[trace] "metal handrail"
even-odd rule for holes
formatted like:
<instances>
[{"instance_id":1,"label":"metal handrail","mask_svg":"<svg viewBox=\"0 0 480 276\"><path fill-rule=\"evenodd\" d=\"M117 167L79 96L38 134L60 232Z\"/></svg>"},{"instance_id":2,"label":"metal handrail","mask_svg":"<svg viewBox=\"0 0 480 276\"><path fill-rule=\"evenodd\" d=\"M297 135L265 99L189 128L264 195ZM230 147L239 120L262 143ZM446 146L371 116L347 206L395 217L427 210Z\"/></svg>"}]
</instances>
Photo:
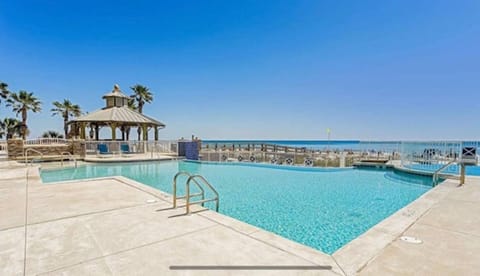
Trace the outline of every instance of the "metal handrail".
<instances>
[{"instance_id":1,"label":"metal handrail","mask_svg":"<svg viewBox=\"0 0 480 276\"><path fill-rule=\"evenodd\" d=\"M69 152L61 152L61 156L66 155L70 156L69 157L69 160L72 161L74 161L75 168L77 168L77 161L75 157ZM63 159L62 157L61 159L61 166L63 167L64 164Z\"/></svg>"},{"instance_id":2,"label":"metal handrail","mask_svg":"<svg viewBox=\"0 0 480 276\"><path fill-rule=\"evenodd\" d=\"M28 154L30 151L33 152L40 154L40 160L43 159L43 153L37 150L31 148L27 148L29 149L26 149L24 154L25 156L25 163L27 167L28 165ZM33 162L34 158L32 158L32 162L31 163L33 167Z\"/></svg>"},{"instance_id":3,"label":"metal handrail","mask_svg":"<svg viewBox=\"0 0 480 276\"><path fill-rule=\"evenodd\" d=\"M456 163L456 159L449 161L448 163L444 165L440 168L435 171L432 177L433 179L433 184L435 187L438 183L439 179L439 175L440 173L451 165Z\"/></svg>"},{"instance_id":4,"label":"metal handrail","mask_svg":"<svg viewBox=\"0 0 480 276\"><path fill-rule=\"evenodd\" d=\"M186 198L187 202L186 203L186 214L190 214L190 205L193 204L197 204L201 203L202 204L206 202L213 201L217 202L216 203L216 210L218 213L219 207L219 195L218 193L208 181L202 176L197 174L198 175L193 175L189 177L186 183L186 189L187 193ZM195 178L200 178L203 182L204 184L208 186L211 191L215 194L215 198L209 199L203 199L198 201L192 202L190 200L190 183L191 181L195 181Z\"/></svg>"},{"instance_id":5,"label":"metal handrail","mask_svg":"<svg viewBox=\"0 0 480 276\"><path fill-rule=\"evenodd\" d=\"M189 179L192 175L189 173L185 171L180 171L182 172L178 172L174 177L173 182L173 208L186 206L187 205L177 206L177 200L187 198L187 195L177 197L177 178L182 175L185 175L189 177ZM203 201L205 198L205 191L197 181L193 181L196 185L201 191L200 193L190 195L190 197L199 196L201 196Z\"/></svg>"}]
</instances>

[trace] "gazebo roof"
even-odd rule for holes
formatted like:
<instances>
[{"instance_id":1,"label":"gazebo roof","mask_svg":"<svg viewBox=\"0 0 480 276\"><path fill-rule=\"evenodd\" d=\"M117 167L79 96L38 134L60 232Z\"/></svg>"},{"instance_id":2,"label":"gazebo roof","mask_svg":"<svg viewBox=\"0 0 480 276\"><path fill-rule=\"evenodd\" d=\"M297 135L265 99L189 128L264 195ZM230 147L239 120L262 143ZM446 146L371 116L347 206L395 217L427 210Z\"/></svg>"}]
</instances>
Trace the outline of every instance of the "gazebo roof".
<instances>
[{"instance_id":1,"label":"gazebo roof","mask_svg":"<svg viewBox=\"0 0 480 276\"><path fill-rule=\"evenodd\" d=\"M131 109L126 106L119 107L113 107L101 109L79 117L72 120L68 123L83 122L108 123L119 123L119 124L135 126L141 124L146 124L152 126L157 126L163 128L165 127L165 124Z\"/></svg>"}]
</instances>

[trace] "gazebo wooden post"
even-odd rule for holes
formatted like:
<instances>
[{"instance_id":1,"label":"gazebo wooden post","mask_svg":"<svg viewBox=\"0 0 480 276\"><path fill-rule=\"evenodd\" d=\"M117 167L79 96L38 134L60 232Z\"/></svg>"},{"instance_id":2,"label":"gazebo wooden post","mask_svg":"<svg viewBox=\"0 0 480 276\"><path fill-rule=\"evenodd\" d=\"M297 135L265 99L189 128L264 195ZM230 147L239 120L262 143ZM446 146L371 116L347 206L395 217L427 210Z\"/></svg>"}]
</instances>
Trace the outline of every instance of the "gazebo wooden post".
<instances>
[{"instance_id":1,"label":"gazebo wooden post","mask_svg":"<svg viewBox=\"0 0 480 276\"><path fill-rule=\"evenodd\" d=\"M155 126L154 129L155 141L158 141L158 126Z\"/></svg>"},{"instance_id":2,"label":"gazebo wooden post","mask_svg":"<svg viewBox=\"0 0 480 276\"><path fill-rule=\"evenodd\" d=\"M116 124L114 123L110 123L110 125L112 133L112 141L115 141L116 139Z\"/></svg>"},{"instance_id":3,"label":"gazebo wooden post","mask_svg":"<svg viewBox=\"0 0 480 276\"><path fill-rule=\"evenodd\" d=\"M122 135L121 133L122 137L122 141L125 141L125 126L121 126L121 131Z\"/></svg>"},{"instance_id":4,"label":"gazebo wooden post","mask_svg":"<svg viewBox=\"0 0 480 276\"><path fill-rule=\"evenodd\" d=\"M97 124L95 124L95 140L98 141L99 139L99 125Z\"/></svg>"},{"instance_id":5,"label":"gazebo wooden post","mask_svg":"<svg viewBox=\"0 0 480 276\"><path fill-rule=\"evenodd\" d=\"M80 137L81 139L85 139L86 135L85 132L85 128L86 126L84 122L83 121L80 125Z\"/></svg>"},{"instance_id":6,"label":"gazebo wooden post","mask_svg":"<svg viewBox=\"0 0 480 276\"><path fill-rule=\"evenodd\" d=\"M76 127L76 123L72 123L68 126L70 127L68 134L69 135L65 138L70 139L74 139Z\"/></svg>"},{"instance_id":7,"label":"gazebo wooden post","mask_svg":"<svg viewBox=\"0 0 480 276\"><path fill-rule=\"evenodd\" d=\"M89 132L89 139L92 140L94 139L95 132L94 131L94 127L93 123L90 123L88 124L90 129Z\"/></svg>"},{"instance_id":8,"label":"gazebo wooden post","mask_svg":"<svg viewBox=\"0 0 480 276\"><path fill-rule=\"evenodd\" d=\"M148 140L148 126L145 124L143 124L142 127L143 136L143 140L146 141Z\"/></svg>"}]
</instances>

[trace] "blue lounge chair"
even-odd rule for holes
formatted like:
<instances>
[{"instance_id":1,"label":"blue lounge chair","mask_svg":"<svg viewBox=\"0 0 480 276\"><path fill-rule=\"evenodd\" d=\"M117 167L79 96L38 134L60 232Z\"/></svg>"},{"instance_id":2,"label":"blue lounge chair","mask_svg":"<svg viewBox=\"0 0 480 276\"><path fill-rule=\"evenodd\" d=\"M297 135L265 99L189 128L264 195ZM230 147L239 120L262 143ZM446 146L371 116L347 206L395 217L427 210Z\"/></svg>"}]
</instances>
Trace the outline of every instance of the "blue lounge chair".
<instances>
[{"instance_id":1,"label":"blue lounge chair","mask_svg":"<svg viewBox=\"0 0 480 276\"><path fill-rule=\"evenodd\" d=\"M128 144L122 144L120 147L121 154L134 154L132 153L134 152L130 151L130 148Z\"/></svg>"},{"instance_id":2,"label":"blue lounge chair","mask_svg":"<svg viewBox=\"0 0 480 276\"><path fill-rule=\"evenodd\" d=\"M97 147L97 154L99 154L101 156L107 156L112 154L109 150L107 145L105 144L98 144Z\"/></svg>"}]
</instances>

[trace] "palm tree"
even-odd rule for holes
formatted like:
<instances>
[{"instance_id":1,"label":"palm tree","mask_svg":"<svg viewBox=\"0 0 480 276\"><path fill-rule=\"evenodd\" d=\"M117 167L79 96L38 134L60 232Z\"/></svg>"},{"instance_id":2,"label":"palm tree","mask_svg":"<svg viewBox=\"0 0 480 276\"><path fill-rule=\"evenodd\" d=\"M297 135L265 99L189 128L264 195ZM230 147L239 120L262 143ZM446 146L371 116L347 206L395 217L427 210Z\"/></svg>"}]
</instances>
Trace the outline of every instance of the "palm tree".
<instances>
[{"instance_id":1,"label":"palm tree","mask_svg":"<svg viewBox=\"0 0 480 276\"><path fill-rule=\"evenodd\" d=\"M1 99L7 99L9 95L8 84L4 83L5 82L0 82L0 101L1 103Z\"/></svg>"},{"instance_id":2,"label":"palm tree","mask_svg":"<svg viewBox=\"0 0 480 276\"><path fill-rule=\"evenodd\" d=\"M80 106L72 103L72 102L66 99L62 102L63 103L56 101L52 104L56 107L52 109L51 108L52 116L58 115L62 116L62 117L64 121L64 130L65 136L63 137L68 137L68 125L69 117L72 116L77 117L81 115L82 114Z\"/></svg>"},{"instance_id":3,"label":"palm tree","mask_svg":"<svg viewBox=\"0 0 480 276\"><path fill-rule=\"evenodd\" d=\"M64 138L64 136L58 132L56 131L51 130L44 132L42 135L43 138Z\"/></svg>"},{"instance_id":4,"label":"palm tree","mask_svg":"<svg viewBox=\"0 0 480 276\"><path fill-rule=\"evenodd\" d=\"M11 93L7 101L7 106L12 107L12 109L17 115L21 114L22 119L21 128L21 135L23 139L26 139L28 126L27 125L27 119L28 111L32 111L32 112L36 113L41 111L41 102L34 96L32 92L29 92L22 90L17 93Z\"/></svg>"},{"instance_id":5,"label":"palm tree","mask_svg":"<svg viewBox=\"0 0 480 276\"><path fill-rule=\"evenodd\" d=\"M131 96L131 98L137 103L138 111L139 113L143 113L143 106L147 103L151 103L153 100L153 95L150 91L148 87L138 84L135 85L130 88L134 92ZM138 136L138 140L140 140L141 132L141 128L137 129Z\"/></svg>"},{"instance_id":6,"label":"palm tree","mask_svg":"<svg viewBox=\"0 0 480 276\"><path fill-rule=\"evenodd\" d=\"M4 118L0 123L0 138L3 138L5 135L7 140L13 138L14 136L18 136L21 135L21 122L18 120L14 118Z\"/></svg>"},{"instance_id":7,"label":"palm tree","mask_svg":"<svg viewBox=\"0 0 480 276\"><path fill-rule=\"evenodd\" d=\"M150 91L148 87L141 85L137 84L131 87L133 93L131 96L137 104L138 106L138 112L143 113L143 106L147 103L151 103L153 100L153 95Z\"/></svg>"}]
</instances>

